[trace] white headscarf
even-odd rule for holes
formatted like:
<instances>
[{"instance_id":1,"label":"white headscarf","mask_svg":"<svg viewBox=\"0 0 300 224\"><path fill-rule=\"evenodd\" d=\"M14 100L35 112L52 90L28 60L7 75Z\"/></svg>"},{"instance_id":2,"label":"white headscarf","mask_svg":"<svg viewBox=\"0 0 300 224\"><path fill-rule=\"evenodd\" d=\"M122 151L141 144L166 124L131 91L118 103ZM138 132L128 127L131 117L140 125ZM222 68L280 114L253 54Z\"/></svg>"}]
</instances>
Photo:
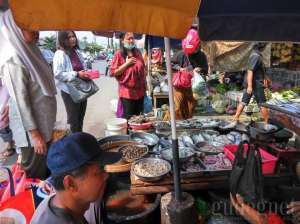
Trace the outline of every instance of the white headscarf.
<instances>
[{"instance_id":1,"label":"white headscarf","mask_svg":"<svg viewBox=\"0 0 300 224\"><path fill-rule=\"evenodd\" d=\"M17 55L22 63L28 70L30 74L32 80L38 83L41 88L44 95L49 96L55 96L56 92L56 89L54 80L54 76L50 68L45 59L44 59L40 50L35 43L26 43L21 30L17 26L14 21L11 10L7 10L3 15L0 21L1 30L0 31L0 68L11 58L16 55Z\"/></svg>"}]
</instances>

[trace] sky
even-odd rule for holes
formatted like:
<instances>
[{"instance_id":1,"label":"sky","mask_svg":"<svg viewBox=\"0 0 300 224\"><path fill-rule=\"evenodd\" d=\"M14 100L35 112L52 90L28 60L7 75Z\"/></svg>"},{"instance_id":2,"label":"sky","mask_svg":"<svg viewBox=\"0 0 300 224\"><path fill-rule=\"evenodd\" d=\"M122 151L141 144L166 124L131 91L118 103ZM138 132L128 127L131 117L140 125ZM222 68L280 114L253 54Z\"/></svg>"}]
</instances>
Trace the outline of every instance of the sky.
<instances>
[{"instance_id":1,"label":"sky","mask_svg":"<svg viewBox=\"0 0 300 224\"><path fill-rule=\"evenodd\" d=\"M75 32L77 36L77 37L79 40L83 40L84 37L87 37L87 41L90 42L95 41L102 46L107 47L107 39L106 37L96 36L91 32L89 31L77 31ZM41 31L40 34L40 38L42 38L53 35L56 35L56 31ZM138 48L143 48L144 46L144 40L143 38L140 40L136 40L136 45L137 43ZM119 43L119 40L114 38L114 43Z\"/></svg>"},{"instance_id":2,"label":"sky","mask_svg":"<svg viewBox=\"0 0 300 224\"><path fill-rule=\"evenodd\" d=\"M95 36L92 32L84 31L77 31L75 32L79 40L83 40L84 37L87 37L87 41L90 42L96 40L97 43L101 45L106 47L107 45L107 38L103 37ZM44 31L40 32L40 37L43 38L49 36L54 35L57 33L54 31Z\"/></svg>"}]
</instances>

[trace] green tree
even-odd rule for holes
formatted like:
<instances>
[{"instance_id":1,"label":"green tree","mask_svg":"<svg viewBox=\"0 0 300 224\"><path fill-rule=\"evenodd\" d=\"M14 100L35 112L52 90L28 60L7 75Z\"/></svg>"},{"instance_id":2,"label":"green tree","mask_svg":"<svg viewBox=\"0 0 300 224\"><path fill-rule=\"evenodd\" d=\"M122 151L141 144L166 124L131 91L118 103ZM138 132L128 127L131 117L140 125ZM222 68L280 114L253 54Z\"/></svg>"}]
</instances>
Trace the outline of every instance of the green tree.
<instances>
[{"instance_id":1,"label":"green tree","mask_svg":"<svg viewBox=\"0 0 300 224\"><path fill-rule=\"evenodd\" d=\"M91 53L91 54L95 54L95 53L100 51L104 49L104 47L95 42L90 42L92 43L87 43L85 50Z\"/></svg>"},{"instance_id":2,"label":"green tree","mask_svg":"<svg viewBox=\"0 0 300 224\"><path fill-rule=\"evenodd\" d=\"M56 49L56 39L55 35L51 35L53 36L45 37L43 41L44 42L42 46L45 48L50 50L54 52Z\"/></svg>"}]
</instances>

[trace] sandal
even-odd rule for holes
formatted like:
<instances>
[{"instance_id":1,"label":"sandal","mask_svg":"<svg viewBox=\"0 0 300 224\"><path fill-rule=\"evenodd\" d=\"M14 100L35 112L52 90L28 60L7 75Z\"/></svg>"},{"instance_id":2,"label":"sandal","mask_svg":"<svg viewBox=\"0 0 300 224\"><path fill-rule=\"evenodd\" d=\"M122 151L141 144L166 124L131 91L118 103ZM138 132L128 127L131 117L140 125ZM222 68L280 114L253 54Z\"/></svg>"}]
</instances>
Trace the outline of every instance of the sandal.
<instances>
[{"instance_id":1,"label":"sandal","mask_svg":"<svg viewBox=\"0 0 300 224\"><path fill-rule=\"evenodd\" d=\"M0 156L1 157L7 158L14 155L16 151L15 148L9 148L5 149L2 153L1 151Z\"/></svg>"}]
</instances>

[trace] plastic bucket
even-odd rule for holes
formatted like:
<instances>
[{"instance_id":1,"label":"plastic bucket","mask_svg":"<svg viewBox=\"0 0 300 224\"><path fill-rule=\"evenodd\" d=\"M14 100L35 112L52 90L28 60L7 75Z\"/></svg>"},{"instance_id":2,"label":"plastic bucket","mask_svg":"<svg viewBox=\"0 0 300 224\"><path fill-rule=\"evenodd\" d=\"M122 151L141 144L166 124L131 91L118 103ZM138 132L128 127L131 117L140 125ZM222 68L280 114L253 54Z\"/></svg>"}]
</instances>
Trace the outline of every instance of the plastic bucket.
<instances>
[{"instance_id":1,"label":"plastic bucket","mask_svg":"<svg viewBox=\"0 0 300 224\"><path fill-rule=\"evenodd\" d=\"M105 137L117 135L126 135L127 133L127 128L121 128L123 129L113 131L109 130L105 130Z\"/></svg>"},{"instance_id":2,"label":"plastic bucket","mask_svg":"<svg viewBox=\"0 0 300 224\"><path fill-rule=\"evenodd\" d=\"M114 118L112 119L111 119L106 122L107 130L110 131L119 131L127 128L127 120L122 118Z\"/></svg>"}]
</instances>

